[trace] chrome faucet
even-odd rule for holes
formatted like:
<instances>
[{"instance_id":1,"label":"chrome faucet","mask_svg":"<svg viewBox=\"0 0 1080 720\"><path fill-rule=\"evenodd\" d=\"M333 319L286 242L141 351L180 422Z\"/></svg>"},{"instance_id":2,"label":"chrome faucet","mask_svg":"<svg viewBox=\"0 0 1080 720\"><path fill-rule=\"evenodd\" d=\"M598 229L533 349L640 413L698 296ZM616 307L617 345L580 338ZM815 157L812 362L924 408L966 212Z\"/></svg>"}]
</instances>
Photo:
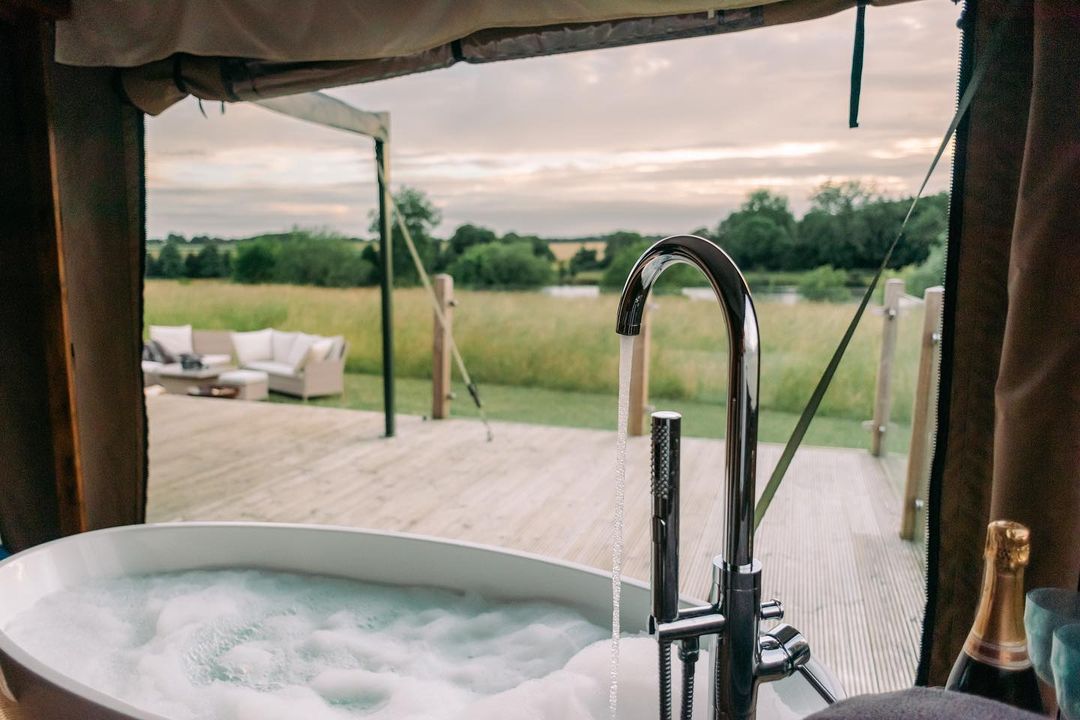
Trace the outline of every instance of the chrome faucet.
<instances>
[{"instance_id":1,"label":"chrome faucet","mask_svg":"<svg viewBox=\"0 0 1080 720\"><path fill-rule=\"evenodd\" d=\"M726 442L726 540L723 553L713 560L713 586L709 605L680 609L678 599L678 466L680 419L676 413L653 414L652 464L653 506L652 610L649 629L658 639L661 656L661 716L670 717L670 686L666 692L668 707L664 709L664 674L670 683L670 647L677 642L692 693L693 661L697 659L699 638L715 634L710 681L710 719L715 720L753 720L758 683L787 677L805 665L811 653L804 637L788 625L780 624L760 636L760 620L781 619L784 611L779 601L761 602L761 565L753 556L755 484L760 356L758 322L748 285L732 259L714 242L695 236L674 236L656 243L639 258L628 276L618 307L617 332L622 335L638 335L648 294L665 269L678 262L693 265L703 272L719 301L726 323L729 345L729 370ZM684 675L684 718L690 717L687 683Z\"/></svg>"}]
</instances>

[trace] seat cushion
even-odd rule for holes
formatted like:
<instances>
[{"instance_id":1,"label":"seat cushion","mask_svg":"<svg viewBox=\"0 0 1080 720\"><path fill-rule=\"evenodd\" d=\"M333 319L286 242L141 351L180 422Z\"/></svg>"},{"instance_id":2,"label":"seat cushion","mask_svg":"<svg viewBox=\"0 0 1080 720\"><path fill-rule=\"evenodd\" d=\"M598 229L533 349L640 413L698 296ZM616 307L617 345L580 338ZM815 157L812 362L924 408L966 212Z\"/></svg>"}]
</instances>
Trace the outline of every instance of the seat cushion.
<instances>
[{"instance_id":1,"label":"seat cushion","mask_svg":"<svg viewBox=\"0 0 1080 720\"><path fill-rule=\"evenodd\" d=\"M234 370L221 373L218 378L218 383L224 385L244 386L257 383L264 383L268 381L268 374L264 371L240 369L242 370Z\"/></svg>"},{"instance_id":2,"label":"seat cushion","mask_svg":"<svg viewBox=\"0 0 1080 720\"><path fill-rule=\"evenodd\" d=\"M231 356L227 354L204 354L199 357L203 364L208 367L212 367L225 366L231 364Z\"/></svg>"},{"instance_id":3,"label":"seat cushion","mask_svg":"<svg viewBox=\"0 0 1080 720\"><path fill-rule=\"evenodd\" d=\"M149 331L150 339L156 342L171 356L178 358L183 354L194 354L192 326L189 324L181 326L159 326L151 325Z\"/></svg>"},{"instance_id":4,"label":"seat cushion","mask_svg":"<svg viewBox=\"0 0 1080 720\"><path fill-rule=\"evenodd\" d=\"M261 330L246 332L235 332L231 333L233 348L239 364L244 365L257 361L271 361L273 356L272 341L273 331L269 328Z\"/></svg>"},{"instance_id":5,"label":"seat cushion","mask_svg":"<svg viewBox=\"0 0 1080 720\"><path fill-rule=\"evenodd\" d=\"M296 377L297 374L292 367L285 363L281 363L265 360L263 361L256 361L244 364L244 369L261 371L273 375L289 377Z\"/></svg>"},{"instance_id":6,"label":"seat cushion","mask_svg":"<svg viewBox=\"0 0 1080 720\"><path fill-rule=\"evenodd\" d=\"M272 330L272 350L270 360L283 363L288 362L290 351L298 337L302 333Z\"/></svg>"}]
</instances>

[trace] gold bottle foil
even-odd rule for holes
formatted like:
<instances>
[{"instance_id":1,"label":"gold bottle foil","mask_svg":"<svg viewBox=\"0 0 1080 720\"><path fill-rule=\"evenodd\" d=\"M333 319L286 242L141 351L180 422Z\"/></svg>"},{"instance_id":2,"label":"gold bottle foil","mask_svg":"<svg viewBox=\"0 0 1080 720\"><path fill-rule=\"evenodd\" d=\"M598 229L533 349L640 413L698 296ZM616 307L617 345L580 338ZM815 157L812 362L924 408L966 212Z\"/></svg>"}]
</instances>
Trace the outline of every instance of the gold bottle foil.
<instances>
[{"instance_id":1,"label":"gold bottle foil","mask_svg":"<svg viewBox=\"0 0 1080 720\"><path fill-rule=\"evenodd\" d=\"M1028 563L1030 551L1030 531L1026 526L1011 521L999 520L989 524L984 555L985 563L980 602L972 628L964 644L964 651L974 659L1003 669L1016 670L1030 666L1023 620L1024 608L1023 573Z\"/></svg>"}]
</instances>

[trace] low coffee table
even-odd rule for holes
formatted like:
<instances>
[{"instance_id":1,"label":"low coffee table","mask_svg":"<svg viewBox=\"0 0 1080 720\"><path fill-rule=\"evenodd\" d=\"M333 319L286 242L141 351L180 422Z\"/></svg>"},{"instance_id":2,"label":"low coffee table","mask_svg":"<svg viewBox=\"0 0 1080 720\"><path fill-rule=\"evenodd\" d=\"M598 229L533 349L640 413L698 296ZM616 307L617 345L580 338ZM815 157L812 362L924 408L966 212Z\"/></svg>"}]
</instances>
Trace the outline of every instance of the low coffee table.
<instances>
[{"instance_id":1,"label":"low coffee table","mask_svg":"<svg viewBox=\"0 0 1080 720\"><path fill-rule=\"evenodd\" d=\"M168 393L177 394L188 394L190 387L213 384L220 374L234 369L234 366L216 366L198 369L186 370L178 363L163 365L156 373L160 383Z\"/></svg>"}]
</instances>

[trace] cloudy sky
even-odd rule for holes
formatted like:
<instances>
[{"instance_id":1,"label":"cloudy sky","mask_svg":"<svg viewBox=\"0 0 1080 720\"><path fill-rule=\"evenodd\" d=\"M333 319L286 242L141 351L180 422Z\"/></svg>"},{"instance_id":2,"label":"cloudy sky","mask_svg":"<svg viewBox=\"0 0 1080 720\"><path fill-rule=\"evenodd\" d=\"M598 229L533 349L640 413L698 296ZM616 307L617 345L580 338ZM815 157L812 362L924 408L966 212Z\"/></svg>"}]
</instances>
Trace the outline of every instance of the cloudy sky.
<instances>
[{"instance_id":1,"label":"cloudy sky","mask_svg":"<svg viewBox=\"0 0 1080 720\"><path fill-rule=\"evenodd\" d=\"M470 65L329 92L359 108L392 113L392 181L422 188L443 211L442 235L464 222L548 236L571 236L625 229L668 234L714 225L753 189L765 186L788 195L797 214L805 210L810 191L826 179L862 178L891 195L914 193L954 109L958 9L949 0L925 0L893 7L869 8L860 129L848 130L847 117L854 11L812 22L720 36L488 65ZM294 225L331 228L352 235L365 235L375 195L371 143L362 138L314 126L244 104L207 107L207 119L189 99L148 122L148 219L151 238L170 232L237 237ZM931 192L948 186L948 163L943 163L931 184Z\"/></svg>"}]
</instances>

